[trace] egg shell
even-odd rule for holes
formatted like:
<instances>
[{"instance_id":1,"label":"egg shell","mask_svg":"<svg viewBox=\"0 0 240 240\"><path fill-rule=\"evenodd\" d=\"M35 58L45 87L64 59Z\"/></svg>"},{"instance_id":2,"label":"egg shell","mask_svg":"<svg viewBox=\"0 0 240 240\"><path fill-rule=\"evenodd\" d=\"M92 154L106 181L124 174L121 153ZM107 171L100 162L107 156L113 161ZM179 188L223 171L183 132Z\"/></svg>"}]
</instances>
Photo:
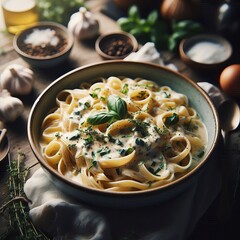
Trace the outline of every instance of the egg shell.
<instances>
[{"instance_id":1,"label":"egg shell","mask_svg":"<svg viewBox=\"0 0 240 240\"><path fill-rule=\"evenodd\" d=\"M240 97L240 64L234 64L225 68L222 72L220 76L220 85L223 91L228 95L234 97Z\"/></svg>"}]
</instances>

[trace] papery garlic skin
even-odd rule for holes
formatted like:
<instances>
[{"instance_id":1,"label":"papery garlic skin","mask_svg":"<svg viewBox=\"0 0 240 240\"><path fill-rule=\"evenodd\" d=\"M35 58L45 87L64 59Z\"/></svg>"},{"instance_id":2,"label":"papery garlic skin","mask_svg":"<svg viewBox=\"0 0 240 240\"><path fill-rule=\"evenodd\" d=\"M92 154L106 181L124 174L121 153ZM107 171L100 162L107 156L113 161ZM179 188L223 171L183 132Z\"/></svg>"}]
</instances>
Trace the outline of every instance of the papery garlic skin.
<instances>
[{"instance_id":1,"label":"papery garlic skin","mask_svg":"<svg viewBox=\"0 0 240 240\"><path fill-rule=\"evenodd\" d=\"M5 89L3 89L0 93L0 121L5 122L10 122L14 121L22 114L24 110L24 106L21 100L15 97L12 97L9 92Z\"/></svg>"},{"instance_id":2,"label":"papery garlic skin","mask_svg":"<svg viewBox=\"0 0 240 240\"><path fill-rule=\"evenodd\" d=\"M85 8L83 7L82 6L79 10L79 12L77 12L72 15L68 24L68 30L79 40L84 40L93 38L99 34L99 23L94 17L92 13Z\"/></svg>"},{"instance_id":3,"label":"papery garlic skin","mask_svg":"<svg viewBox=\"0 0 240 240\"><path fill-rule=\"evenodd\" d=\"M2 73L0 77L0 85L2 89L6 89L13 95L26 95L30 93L32 89L34 81L34 74L32 70L28 68L18 64L12 64L7 67Z\"/></svg>"}]
</instances>

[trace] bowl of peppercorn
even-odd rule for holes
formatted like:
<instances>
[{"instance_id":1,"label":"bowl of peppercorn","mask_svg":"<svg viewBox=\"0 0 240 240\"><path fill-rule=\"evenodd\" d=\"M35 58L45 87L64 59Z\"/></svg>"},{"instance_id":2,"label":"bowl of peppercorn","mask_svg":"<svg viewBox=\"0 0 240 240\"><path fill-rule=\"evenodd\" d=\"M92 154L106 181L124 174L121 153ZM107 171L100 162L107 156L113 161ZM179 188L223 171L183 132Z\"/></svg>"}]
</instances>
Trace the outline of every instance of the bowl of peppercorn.
<instances>
[{"instance_id":1,"label":"bowl of peppercorn","mask_svg":"<svg viewBox=\"0 0 240 240\"><path fill-rule=\"evenodd\" d=\"M122 59L126 57L131 53L137 51L138 47L138 43L134 36L128 33L124 32L114 32L116 33L111 33L103 35L100 35L95 44L95 48L98 54L104 59L113 60L118 59Z\"/></svg>"},{"instance_id":2,"label":"bowl of peppercorn","mask_svg":"<svg viewBox=\"0 0 240 240\"><path fill-rule=\"evenodd\" d=\"M65 26L57 23L51 22L39 22L15 36L13 40L13 45L15 50L22 58L24 60L31 65L41 68L47 68L55 66L67 60L73 46L74 41L72 35Z\"/></svg>"}]
</instances>

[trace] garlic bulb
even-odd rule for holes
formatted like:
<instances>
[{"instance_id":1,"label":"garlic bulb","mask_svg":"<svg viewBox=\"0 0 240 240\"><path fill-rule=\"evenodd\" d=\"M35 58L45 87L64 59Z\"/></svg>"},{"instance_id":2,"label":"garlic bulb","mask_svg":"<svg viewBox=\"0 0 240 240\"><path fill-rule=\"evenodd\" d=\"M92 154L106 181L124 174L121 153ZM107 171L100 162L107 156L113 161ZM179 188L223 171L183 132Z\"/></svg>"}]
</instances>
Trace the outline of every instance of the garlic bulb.
<instances>
[{"instance_id":1,"label":"garlic bulb","mask_svg":"<svg viewBox=\"0 0 240 240\"><path fill-rule=\"evenodd\" d=\"M191 19L195 17L196 11L196 2L193 0L163 0L163 1L160 8L161 15L164 19L171 20L175 19L176 20Z\"/></svg>"},{"instance_id":2,"label":"garlic bulb","mask_svg":"<svg viewBox=\"0 0 240 240\"><path fill-rule=\"evenodd\" d=\"M18 64L12 64L7 67L2 73L0 77L0 85L2 89L6 89L13 95L25 95L30 93L31 92L34 80L33 72L30 69Z\"/></svg>"},{"instance_id":3,"label":"garlic bulb","mask_svg":"<svg viewBox=\"0 0 240 240\"><path fill-rule=\"evenodd\" d=\"M82 6L79 10L79 12L75 13L72 15L68 24L68 28L70 32L80 40L90 39L98 35L99 33L99 22L94 18L92 13L85 8L83 7Z\"/></svg>"},{"instance_id":4,"label":"garlic bulb","mask_svg":"<svg viewBox=\"0 0 240 240\"><path fill-rule=\"evenodd\" d=\"M20 116L24 109L24 106L21 100L15 97L12 97L9 92L5 89L3 89L0 93L0 121L6 122L10 122L16 120L16 118Z\"/></svg>"}]
</instances>

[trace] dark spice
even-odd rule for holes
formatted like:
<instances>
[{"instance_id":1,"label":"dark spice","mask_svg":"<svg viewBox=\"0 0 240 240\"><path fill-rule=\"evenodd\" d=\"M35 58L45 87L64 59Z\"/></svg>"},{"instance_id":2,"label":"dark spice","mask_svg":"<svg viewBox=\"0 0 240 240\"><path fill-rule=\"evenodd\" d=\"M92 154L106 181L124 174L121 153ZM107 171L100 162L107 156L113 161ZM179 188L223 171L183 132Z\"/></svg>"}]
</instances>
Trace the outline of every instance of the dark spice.
<instances>
[{"instance_id":1,"label":"dark spice","mask_svg":"<svg viewBox=\"0 0 240 240\"><path fill-rule=\"evenodd\" d=\"M125 38L120 39L116 38L113 37L106 40L107 41L103 43L102 47L102 51L106 54L110 56L115 56L119 57L127 55L133 50L133 47L129 39L123 39Z\"/></svg>"},{"instance_id":2,"label":"dark spice","mask_svg":"<svg viewBox=\"0 0 240 240\"><path fill-rule=\"evenodd\" d=\"M66 48L67 44L67 40L62 36L58 34L55 35L59 38L59 41L57 45L55 46L52 45L48 43L48 44L41 45L37 46L33 46L32 44L27 44L23 42L20 48L21 48L22 51L29 55L36 57L45 57L54 55L61 52Z\"/></svg>"}]
</instances>

